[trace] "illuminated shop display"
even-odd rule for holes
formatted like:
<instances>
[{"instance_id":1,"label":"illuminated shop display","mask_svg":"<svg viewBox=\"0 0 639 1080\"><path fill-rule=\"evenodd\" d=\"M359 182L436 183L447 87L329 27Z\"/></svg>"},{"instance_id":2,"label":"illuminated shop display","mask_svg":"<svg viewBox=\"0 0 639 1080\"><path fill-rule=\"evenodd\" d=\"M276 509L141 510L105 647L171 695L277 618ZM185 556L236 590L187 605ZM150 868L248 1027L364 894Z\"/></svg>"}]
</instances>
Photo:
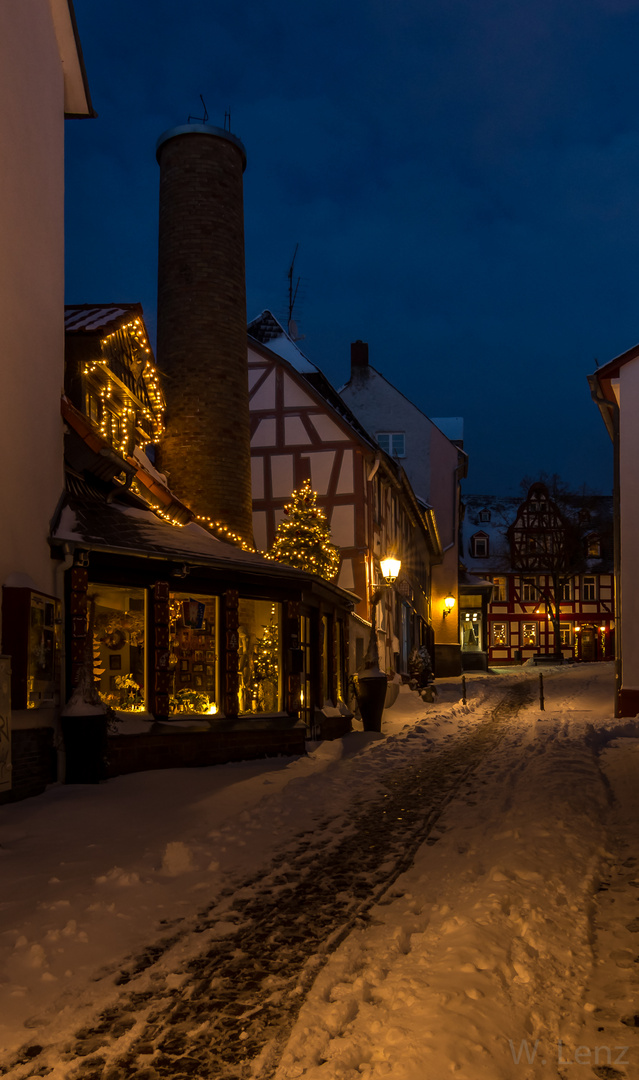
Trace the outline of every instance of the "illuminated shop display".
<instances>
[{"instance_id":1,"label":"illuminated shop display","mask_svg":"<svg viewBox=\"0 0 639 1080\"><path fill-rule=\"evenodd\" d=\"M59 635L60 605L57 599L27 588L3 587L3 621L2 652L11 656L12 677L11 682L11 703L13 710L53 707L57 702L59 691Z\"/></svg>"},{"instance_id":2,"label":"illuminated shop display","mask_svg":"<svg viewBox=\"0 0 639 1080\"><path fill-rule=\"evenodd\" d=\"M240 714L275 712L281 710L281 605L270 601L239 599L238 661Z\"/></svg>"},{"instance_id":3,"label":"illuminated shop display","mask_svg":"<svg viewBox=\"0 0 639 1080\"><path fill-rule=\"evenodd\" d=\"M196 713L213 715L218 712L219 689L218 682L218 598L183 592L170 592L170 639L169 664L171 676L170 707L171 714Z\"/></svg>"},{"instance_id":4,"label":"illuminated shop display","mask_svg":"<svg viewBox=\"0 0 639 1080\"><path fill-rule=\"evenodd\" d=\"M114 709L129 712L144 711L146 707L145 672L145 590L90 583L87 598L88 629L92 638L94 682L103 701Z\"/></svg>"}]
</instances>

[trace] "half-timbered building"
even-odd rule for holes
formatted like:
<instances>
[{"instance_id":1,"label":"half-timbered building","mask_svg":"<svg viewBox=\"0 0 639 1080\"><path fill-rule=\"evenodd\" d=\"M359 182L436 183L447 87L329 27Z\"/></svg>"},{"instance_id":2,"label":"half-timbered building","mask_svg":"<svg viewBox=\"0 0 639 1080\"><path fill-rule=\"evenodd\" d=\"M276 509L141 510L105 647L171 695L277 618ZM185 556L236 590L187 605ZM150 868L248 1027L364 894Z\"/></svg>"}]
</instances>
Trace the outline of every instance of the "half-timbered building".
<instances>
[{"instance_id":1,"label":"half-timbered building","mask_svg":"<svg viewBox=\"0 0 639 1080\"><path fill-rule=\"evenodd\" d=\"M534 657L560 655L564 660L599 661L614 657L614 608L612 498L607 496L569 496L560 502L552 499L545 484L537 483L531 487L525 500L490 496L467 496L464 501L463 548L464 581L460 609L462 651L473 667L473 658L484 657L484 663L499 665L521 663Z\"/></svg>"},{"instance_id":2,"label":"half-timbered building","mask_svg":"<svg viewBox=\"0 0 639 1080\"><path fill-rule=\"evenodd\" d=\"M391 554L401 559L401 572L394 588L385 591L377 623L387 672L407 673L409 653L415 645L427 644L432 650L431 603L431 570L441 558L441 548L433 509L420 505L399 462L381 449L321 372L303 353L272 314L267 310L249 324L249 382L254 531L257 547L266 551L271 546L291 493L308 478L331 525L332 541L340 550L339 586L355 596L355 617L351 622L351 659L354 670L361 666L367 642L371 594L381 580L380 559Z\"/></svg>"}]
</instances>

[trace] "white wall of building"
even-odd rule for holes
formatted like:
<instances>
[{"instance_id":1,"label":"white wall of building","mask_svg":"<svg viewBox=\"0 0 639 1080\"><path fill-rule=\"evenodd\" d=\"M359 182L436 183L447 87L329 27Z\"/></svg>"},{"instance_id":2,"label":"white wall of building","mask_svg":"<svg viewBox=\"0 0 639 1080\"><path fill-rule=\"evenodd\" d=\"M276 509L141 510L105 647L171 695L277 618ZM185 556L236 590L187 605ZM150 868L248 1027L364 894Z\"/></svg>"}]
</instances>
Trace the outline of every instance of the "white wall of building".
<instances>
[{"instance_id":1,"label":"white wall of building","mask_svg":"<svg viewBox=\"0 0 639 1080\"><path fill-rule=\"evenodd\" d=\"M0 144L3 148L0 175L0 350L4 388L0 399L0 456L3 472L3 506L0 518L0 584L13 574L25 574L39 590L52 594L55 586L47 538L50 520L63 487L62 424L60 413L60 393L63 382L63 307L64 87L62 66L49 0L22 0L0 6Z\"/></svg>"},{"instance_id":2,"label":"white wall of building","mask_svg":"<svg viewBox=\"0 0 639 1080\"><path fill-rule=\"evenodd\" d=\"M623 654L623 690L639 690L639 560L637 556L637 538L639 534L639 426L637 419L639 404L639 358L627 363L620 368L618 389L620 409L619 432L620 504L620 537L621 549L620 572L621 616L621 635Z\"/></svg>"}]
</instances>

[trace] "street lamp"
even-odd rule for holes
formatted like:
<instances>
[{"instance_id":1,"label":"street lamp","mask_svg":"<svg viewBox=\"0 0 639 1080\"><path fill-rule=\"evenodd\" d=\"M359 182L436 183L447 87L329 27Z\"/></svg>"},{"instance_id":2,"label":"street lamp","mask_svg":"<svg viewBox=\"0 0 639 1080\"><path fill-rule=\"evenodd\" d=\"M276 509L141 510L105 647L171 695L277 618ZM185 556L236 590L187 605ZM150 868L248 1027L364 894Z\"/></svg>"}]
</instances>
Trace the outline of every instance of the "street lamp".
<instances>
[{"instance_id":1,"label":"street lamp","mask_svg":"<svg viewBox=\"0 0 639 1080\"><path fill-rule=\"evenodd\" d=\"M380 667L379 647L377 638L376 607L383 594L384 588L390 587L398 577L402 562L390 555L379 562L385 585L378 585L370 596L371 612L371 630L368 647L364 660L364 670L358 676L358 703L365 731L380 731L387 686L386 674Z\"/></svg>"},{"instance_id":2,"label":"street lamp","mask_svg":"<svg viewBox=\"0 0 639 1080\"><path fill-rule=\"evenodd\" d=\"M451 613L454 607L456 602L455 598L452 594L448 594L444 599L444 606L443 615L444 619Z\"/></svg>"},{"instance_id":3,"label":"street lamp","mask_svg":"<svg viewBox=\"0 0 639 1080\"><path fill-rule=\"evenodd\" d=\"M388 556L380 561L380 567L385 584L389 585L395 582L399 574L401 566L401 560L391 556Z\"/></svg>"}]
</instances>

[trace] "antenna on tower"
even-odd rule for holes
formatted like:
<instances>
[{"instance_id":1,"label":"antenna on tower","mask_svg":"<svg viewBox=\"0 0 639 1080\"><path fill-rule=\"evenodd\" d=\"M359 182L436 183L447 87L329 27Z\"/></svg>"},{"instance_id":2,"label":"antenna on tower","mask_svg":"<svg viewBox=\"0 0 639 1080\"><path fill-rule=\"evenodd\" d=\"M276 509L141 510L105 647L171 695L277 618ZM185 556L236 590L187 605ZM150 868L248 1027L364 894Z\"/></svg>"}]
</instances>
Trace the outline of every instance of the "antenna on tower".
<instances>
[{"instance_id":1,"label":"antenna on tower","mask_svg":"<svg viewBox=\"0 0 639 1080\"><path fill-rule=\"evenodd\" d=\"M198 117L190 115L188 117L187 123L189 123L193 120L204 125L207 123L208 117L208 112L202 95L200 94L199 96L202 103L204 115L203 117Z\"/></svg>"},{"instance_id":2,"label":"antenna on tower","mask_svg":"<svg viewBox=\"0 0 639 1080\"><path fill-rule=\"evenodd\" d=\"M288 272L288 329L289 335L293 340L297 340L298 336L298 329L293 317L293 311L301 279L298 275L295 285L293 284L294 276L294 266L299 244L297 242Z\"/></svg>"}]
</instances>

